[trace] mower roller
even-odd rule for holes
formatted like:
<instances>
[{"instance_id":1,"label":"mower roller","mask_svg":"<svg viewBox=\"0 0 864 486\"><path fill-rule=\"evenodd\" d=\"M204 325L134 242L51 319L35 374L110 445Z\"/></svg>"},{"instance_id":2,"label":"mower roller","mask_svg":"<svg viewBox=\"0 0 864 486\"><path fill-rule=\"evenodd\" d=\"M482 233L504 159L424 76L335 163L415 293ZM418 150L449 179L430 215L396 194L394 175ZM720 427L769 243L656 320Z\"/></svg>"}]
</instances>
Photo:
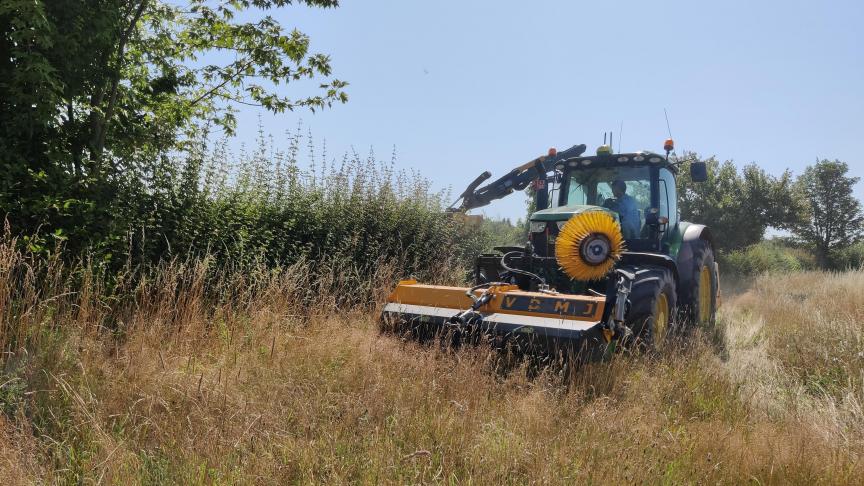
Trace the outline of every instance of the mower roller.
<instances>
[{"instance_id":1,"label":"mower roller","mask_svg":"<svg viewBox=\"0 0 864 486\"><path fill-rule=\"evenodd\" d=\"M388 298L381 315L381 330L422 340L446 334L453 344L484 337L496 343L514 342L531 349L562 350L596 356L605 352L608 344L638 344L644 347L659 347L670 334L693 325L713 325L719 300L719 269L714 260L713 239L707 226L679 221L675 180L679 164L668 159L674 143L668 139L664 145L666 155L648 152L614 154L609 144L599 147L595 156L584 156L584 144L531 160L490 184L478 188L491 175L485 171L460 195L461 205L450 212L463 213L532 185L536 210L530 217L528 242L522 247L498 247L495 253L480 254L475 262L473 287L427 286L414 280L401 280ZM708 178L704 162L690 163L690 180L702 183Z\"/></svg>"}]
</instances>

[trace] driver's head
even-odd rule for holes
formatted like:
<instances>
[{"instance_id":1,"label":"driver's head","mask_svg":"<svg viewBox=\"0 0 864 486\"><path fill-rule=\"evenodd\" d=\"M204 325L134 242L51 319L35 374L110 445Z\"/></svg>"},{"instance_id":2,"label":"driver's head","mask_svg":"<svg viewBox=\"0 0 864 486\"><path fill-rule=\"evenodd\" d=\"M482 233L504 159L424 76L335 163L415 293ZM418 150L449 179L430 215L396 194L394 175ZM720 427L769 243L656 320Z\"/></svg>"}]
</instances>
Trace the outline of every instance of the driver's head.
<instances>
[{"instance_id":1,"label":"driver's head","mask_svg":"<svg viewBox=\"0 0 864 486\"><path fill-rule=\"evenodd\" d=\"M613 194L616 198L619 198L625 194L627 187L624 181L620 180L616 180L612 182L611 186Z\"/></svg>"}]
</instances>

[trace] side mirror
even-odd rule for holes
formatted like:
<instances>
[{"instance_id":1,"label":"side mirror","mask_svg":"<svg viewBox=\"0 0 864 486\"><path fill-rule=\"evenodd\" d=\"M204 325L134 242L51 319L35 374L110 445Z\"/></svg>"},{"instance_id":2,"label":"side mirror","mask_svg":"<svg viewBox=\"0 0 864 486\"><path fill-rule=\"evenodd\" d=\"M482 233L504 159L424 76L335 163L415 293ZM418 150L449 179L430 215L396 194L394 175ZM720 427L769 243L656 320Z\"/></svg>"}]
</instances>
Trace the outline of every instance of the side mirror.
<instances>
[{"instance_id":1,"label":"side mirror","mask_svg":"<svg viewBox=\"0 0 864 486\"><path fill-rule=\"evenodd\" d=\"M690 177L693 182L704 182L708 180L707 166L705 162L698 161L690 163Z\"/></svg>"},{"instance_id":2,"label":"side mirror","mask_svg":"<svg viewBox=\"0 0 864 486\"><path fill-rule=\"evenodd\" d=\"M645 213L645 221L646 225L656 227L660 232L665 231L665 226L669 221L668 217L661 216L658 208L652 208Z\"/></svg>"}]
</instances>

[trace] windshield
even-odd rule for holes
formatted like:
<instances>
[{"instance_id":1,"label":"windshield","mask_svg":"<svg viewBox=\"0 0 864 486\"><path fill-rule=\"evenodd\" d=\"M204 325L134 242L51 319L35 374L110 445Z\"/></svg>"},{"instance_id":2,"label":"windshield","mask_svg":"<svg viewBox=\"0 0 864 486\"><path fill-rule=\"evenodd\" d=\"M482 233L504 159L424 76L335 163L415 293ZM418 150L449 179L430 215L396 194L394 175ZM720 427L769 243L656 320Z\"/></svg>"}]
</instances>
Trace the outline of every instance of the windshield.
<instances>
[{"instance_id":1,"label":"windshield","mask_svg":"<svg viewBox=\"0 0 864 486\"><path fill-rule=\"evenodd\" d=\"M581 205L594 205L606 207L618 213L624 239L640 238L644 228L645 218L645 210L650 207L650 169L646 167L602 167L600 168L572 170L569 174L566 199L554 202L568 206Z\"/></svg>"}]
</instances>

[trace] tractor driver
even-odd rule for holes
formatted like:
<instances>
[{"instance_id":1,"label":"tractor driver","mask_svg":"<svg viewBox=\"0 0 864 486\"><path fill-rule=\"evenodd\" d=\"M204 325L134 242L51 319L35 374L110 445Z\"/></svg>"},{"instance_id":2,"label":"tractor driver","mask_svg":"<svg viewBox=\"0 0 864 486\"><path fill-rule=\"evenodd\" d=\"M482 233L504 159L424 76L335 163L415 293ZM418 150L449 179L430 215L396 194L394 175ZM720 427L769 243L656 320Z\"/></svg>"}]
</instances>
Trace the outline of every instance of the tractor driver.
<instances>
[{"instance_id":1,"label":"tractor driver","mask_svg":"<svg viewBox=\"0 0 864 486\"><path fill-rule=\"evenodd\" d=\"M619 179L612 182L611 187L614 196L614 200L607 200L604 206L617 212L621 224L622 234L625 239L633 239L639 237L641 227L641 223L636 201L632 196L626 194L627 186L625 182Z\"/></svg>"}]
</instances>

